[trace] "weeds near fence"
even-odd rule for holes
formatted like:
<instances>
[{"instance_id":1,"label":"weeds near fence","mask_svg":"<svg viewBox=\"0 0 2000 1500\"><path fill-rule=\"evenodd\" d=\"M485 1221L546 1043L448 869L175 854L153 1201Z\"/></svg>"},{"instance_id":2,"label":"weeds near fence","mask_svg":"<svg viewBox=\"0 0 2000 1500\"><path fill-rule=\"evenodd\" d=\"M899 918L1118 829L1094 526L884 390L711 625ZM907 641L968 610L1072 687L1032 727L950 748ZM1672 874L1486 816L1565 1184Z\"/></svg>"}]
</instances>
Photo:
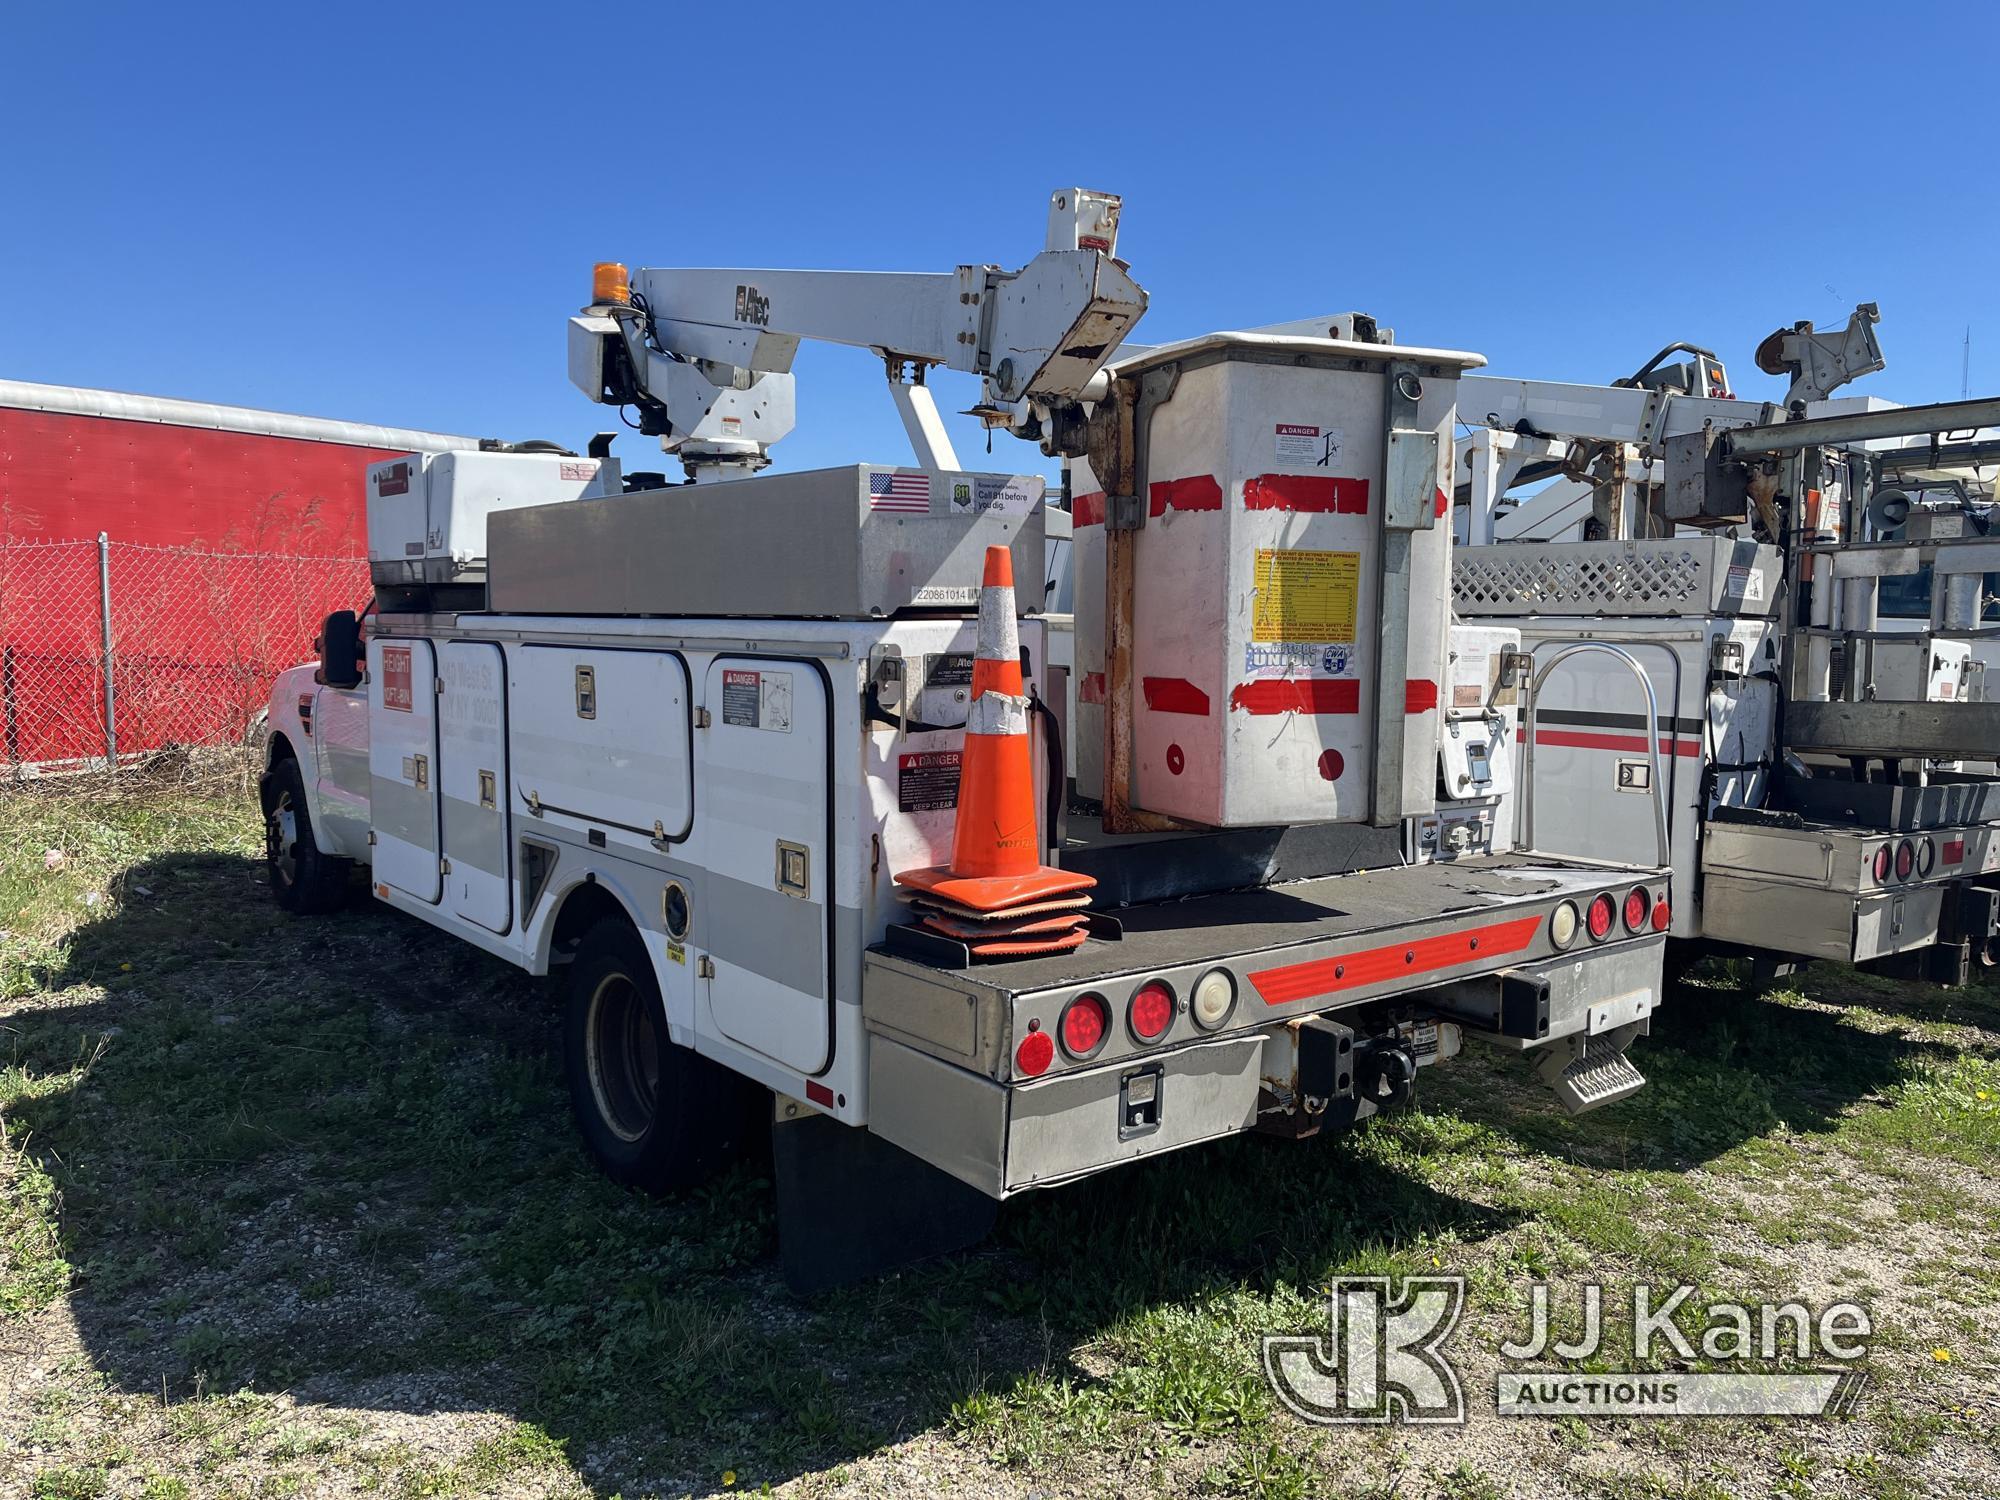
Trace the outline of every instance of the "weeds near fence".
<instances>
[{"instance_id":1,"label":"weeds near fence","mask_svg":"<svg viewBox=\"0 0 2000 1500\"><path fill-rule=\"evenodd\" d=\"M255 734L275 674L310 656L313 638L326 612L364 604L369 588L365 558L271 552L260 532L254 550L214 550L122 543L104 536L94 541L0 540L0 772L14 781L132 761L169 747L240 747Z\"/></svg>"}]
</instances>

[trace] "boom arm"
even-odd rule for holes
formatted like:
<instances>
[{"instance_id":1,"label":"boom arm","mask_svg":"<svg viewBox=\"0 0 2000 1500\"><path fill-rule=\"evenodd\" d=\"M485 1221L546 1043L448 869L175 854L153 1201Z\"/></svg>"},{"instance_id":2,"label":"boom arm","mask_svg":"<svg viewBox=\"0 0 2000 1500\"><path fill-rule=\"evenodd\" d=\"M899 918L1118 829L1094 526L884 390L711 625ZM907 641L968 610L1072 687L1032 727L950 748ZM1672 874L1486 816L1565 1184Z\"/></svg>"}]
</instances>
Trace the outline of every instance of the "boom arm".
<instances>
[{"instance_id":1,"label":"boom arm","mask_svg":"<svg viewBox=\"0 0 2000 1500\"><path fill-rule=\"evenodd\" d=\"M801 338L868 348L882 356L919 456L949 458L949 446L923 383L923 372L936 365L983 376L987 405L1076 402L1146 308L1146 294L1113 257L1118 199L1069 189L1053 195L1049 247L1014 273L991 266L962 266L947 274L775 270L641 269L631 277L626 300L604 296L571 320L571 378L597 401L639 407L642 430L659 434L699 478L752 470L768 462L768 448L793 425L792 366Z\"/></svg>"}]
</instances>

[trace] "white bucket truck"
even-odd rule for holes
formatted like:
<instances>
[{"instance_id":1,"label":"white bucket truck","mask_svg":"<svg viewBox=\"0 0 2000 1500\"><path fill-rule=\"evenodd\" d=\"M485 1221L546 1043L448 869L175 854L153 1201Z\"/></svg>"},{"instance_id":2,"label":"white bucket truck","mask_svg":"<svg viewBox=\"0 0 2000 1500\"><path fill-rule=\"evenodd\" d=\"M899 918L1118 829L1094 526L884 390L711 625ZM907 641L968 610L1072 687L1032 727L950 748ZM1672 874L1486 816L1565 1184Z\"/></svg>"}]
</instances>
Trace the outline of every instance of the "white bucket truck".
<instances>
[{"instance_id":1,"label":"white bucket truck","mask_svg":"<svg viewBox=\"0 0 2000 1500\"><path fill-rule=\"evenodd\" d=\"M1244 1130L1310 1137L1408 1101L1420 1068L1452 1058L1466 1037L1526 1054L1571 1110L1609 1102L1644 1083L1624 1055L1655 1007L1670 900L1663 824L1614 858L1553 857L1494 838L1519 793L1513 739L1530 681L1511 625L1458 626L1449 609L1448 477L1456 381L1478 356L1396 345L1354 322L1121 349L1146 300L1113 253L1118 200L1069 190L1053 197L1048 248L1016 273L970 266L942 276L600 269L590 306L571 323L571 373L595 399L635 408L691 482L625 481L607 450L459 452L376 464L367 480L377 600L361 647L352 615L328 620L321 663L288 671L274 687L263 802L277 896L301 912L334 906L352 867L366 867L374 898L536 974L568 975L567 1063L581 1133L613 1177L652 1188L687 1183L770 1130L787 1277L809 1288L978 1238L1005 1197ZM1010 549L1044 863L1094 878L1082 946L994 963L913 914L896 876L951 860L976 649L1001 623L980 618L982 564L989 547ZM1089 466L1096 493L1077 608L1102 815L1066 816L1060 713L1069 696L1042 629L1043 479L961 468L922 378L939 366L979 374L986 422ZM759 474L793 417L791 358L802 336L868 347L883 358L920 463Z\"/></svg>"}]
</instances>

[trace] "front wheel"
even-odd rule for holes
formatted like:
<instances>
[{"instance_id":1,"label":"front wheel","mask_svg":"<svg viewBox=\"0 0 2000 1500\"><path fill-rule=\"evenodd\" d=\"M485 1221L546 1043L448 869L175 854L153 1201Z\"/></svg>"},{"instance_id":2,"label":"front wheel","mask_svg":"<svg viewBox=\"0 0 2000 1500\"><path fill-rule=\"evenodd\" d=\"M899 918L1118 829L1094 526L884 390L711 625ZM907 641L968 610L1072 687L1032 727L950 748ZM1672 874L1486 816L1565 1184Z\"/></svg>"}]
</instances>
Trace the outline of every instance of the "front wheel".
<instances>
[{"instance_id":1,"label":"front wheel","mask_svg":"<svg viewBox=\"0 0 2000 1500\"><path fill-rule=\"evenodd\" d=\"M265 839L268 875L275 898L284 909L296 914L325 914L344 905L348 892L349 862L327 854L319 848L313 835L302 774L297 761L287 758L274 764L263 779L262 798L265 814Z\"/></svg>"},{"instance_id":2,"label":"front wheel","mask_svg":"<svg viewBox=\"0 0 2000 1500\"><path fill-rule=\"evenodd\" d=\"M572 966L565 1029L565 1065L575 1116L590 1152L612 1180L657 1192L694 1186L746 1152L761 1123L768 1123L768 1094L722 1066L670 1040L652 959L637 931L623 918L607 918L588 930Z\"/></svg>"}]
</instances>

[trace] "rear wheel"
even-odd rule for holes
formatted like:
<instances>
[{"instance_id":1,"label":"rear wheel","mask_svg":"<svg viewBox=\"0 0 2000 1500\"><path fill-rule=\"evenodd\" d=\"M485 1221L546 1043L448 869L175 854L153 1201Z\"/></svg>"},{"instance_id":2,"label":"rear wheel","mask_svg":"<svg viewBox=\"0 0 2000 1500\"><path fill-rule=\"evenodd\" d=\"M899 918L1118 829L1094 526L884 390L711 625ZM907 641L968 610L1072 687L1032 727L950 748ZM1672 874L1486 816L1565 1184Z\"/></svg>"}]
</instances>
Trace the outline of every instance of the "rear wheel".
<instances>
[{"instance_id":1,"label":"rear wheel","mask_svg":"<svg viewBox=\"0 0 2000 1500\"><path fill-rule=\"evenodd\" d=\"M768 1093L719 1065L670 1040L652 959L637 931L623 918L606 918L586 932L572 966L565 1029L565 1061L574 1112L590 1152L613 1180L654 1192L694 1186L746 1152L768 1119Z\"/></svg>"},{"instance_id":2,"label":"rear wheel","mask_svg":"<svg viewBox=\"0 0 2000 1500\"><path fill-rule=\"evenodd\" d=\"M281 906L296 914L322 914L334 911L346 902L351 864L320 850L313 836L302 774L296 760L286 758L274 764L265 776L261 794L264 808L267 868L273 893Z\"/></svg>"}]
</instances>

